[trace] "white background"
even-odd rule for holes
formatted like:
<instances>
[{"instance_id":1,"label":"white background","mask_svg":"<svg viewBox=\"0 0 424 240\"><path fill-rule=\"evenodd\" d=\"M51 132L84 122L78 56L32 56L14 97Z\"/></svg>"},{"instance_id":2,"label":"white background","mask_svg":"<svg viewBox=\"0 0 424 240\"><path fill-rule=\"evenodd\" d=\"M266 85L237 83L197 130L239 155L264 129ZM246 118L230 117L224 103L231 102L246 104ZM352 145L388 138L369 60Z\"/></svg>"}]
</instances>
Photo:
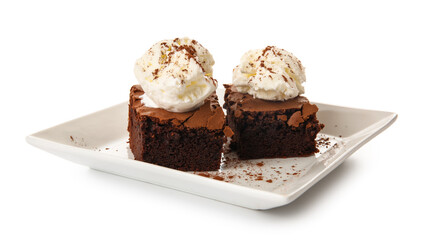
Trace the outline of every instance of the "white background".
<instances>
[{"instance_id":1,"label":"white background","mask_svg":"<svg viewBox=\"0 0 424 240\"><path fill-rule=\"evenodd\" d=\"M280 239L391 239L423 239L423 166L423 111L422 107L424 7L417 1L354 1L347 3L322 1L300 2L271 2L262 0L238 2L153 1L149 2L107 1L1 1L0 6L1 145L2 149L0 172L0 239L154 239L162 237L169 239L267 239L274 236ZM26 135L127 100L130 86L136 83L132 65L152 44L163 39L184 36L194 38L208 48L215 58L214 76L221 83L230 83L232 69L246 50L273 45L289 50L302 60L307 72L306 95L311 101L395 112L400 116L395 124L362 148L338 168L294 202L286 206L268 211L254 211L160 187L91 170L56 157L26 144L24 139Z\"/></svg>"}]
</instances>

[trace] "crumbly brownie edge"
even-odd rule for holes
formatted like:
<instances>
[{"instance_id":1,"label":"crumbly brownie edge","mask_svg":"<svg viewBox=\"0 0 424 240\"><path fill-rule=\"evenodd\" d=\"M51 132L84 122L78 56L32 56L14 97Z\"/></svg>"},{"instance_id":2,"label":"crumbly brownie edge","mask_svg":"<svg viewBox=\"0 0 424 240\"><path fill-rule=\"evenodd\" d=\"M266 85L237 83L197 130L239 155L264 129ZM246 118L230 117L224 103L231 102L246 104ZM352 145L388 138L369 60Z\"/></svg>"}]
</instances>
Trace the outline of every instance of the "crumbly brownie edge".
<instances>
[{"instance_id":1,"label":"crumbly brownie edge","mask_svg":"<svg viewBox=\"0 0 424 240\"><path fill-rule=\"evenodd\" d=\"M283 111L275 111L253 112L240 110L239 105L236 112L233 104L239 104L229 97L232 92L230 87L227 84L224 98L225 102L224 107L227 111L227 123L232 129L234 133L231 144L232 148L237 150L240 159L244 159L286 157L297 157L310 155L318 151L315 140L317 133L325 126L319 123L316 117L316 113L309 114L306 119L300 118L301 109L287 109ZM308 103L308 107L312 106Z\"/></svg>"}]
</instances>

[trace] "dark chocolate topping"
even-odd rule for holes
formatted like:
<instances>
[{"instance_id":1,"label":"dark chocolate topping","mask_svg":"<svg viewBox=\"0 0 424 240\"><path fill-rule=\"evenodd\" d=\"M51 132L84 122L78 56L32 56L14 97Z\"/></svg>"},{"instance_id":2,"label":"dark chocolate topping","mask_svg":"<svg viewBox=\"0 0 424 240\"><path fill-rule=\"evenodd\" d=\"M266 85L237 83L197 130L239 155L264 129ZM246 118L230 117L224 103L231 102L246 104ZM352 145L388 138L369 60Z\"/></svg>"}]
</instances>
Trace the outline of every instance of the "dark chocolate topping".
<instances>
[{"instance_id":1,"label":"dark chocolate topping","mask_svg":"<svg viewBox=\"0 0 424 240\"><path fill-rule=\"evenodd\" d=\"M183 126L189 128L199 128L204 127L212 130L223 129L225 121L225 116L222 109L219 105L216 94L213 94L205 100L205 103L199 108L195 110L188 112L180 113L170 112L160 108L154 108L146 107L141 101L142 96L144 92L140 85L134 85L131 89L130 96L130 100L132 103L133 108L134 108L139 116L149 116L157 119L161 122L166 122L170 121L176 126Z\"/></svg>"}]
</instances>

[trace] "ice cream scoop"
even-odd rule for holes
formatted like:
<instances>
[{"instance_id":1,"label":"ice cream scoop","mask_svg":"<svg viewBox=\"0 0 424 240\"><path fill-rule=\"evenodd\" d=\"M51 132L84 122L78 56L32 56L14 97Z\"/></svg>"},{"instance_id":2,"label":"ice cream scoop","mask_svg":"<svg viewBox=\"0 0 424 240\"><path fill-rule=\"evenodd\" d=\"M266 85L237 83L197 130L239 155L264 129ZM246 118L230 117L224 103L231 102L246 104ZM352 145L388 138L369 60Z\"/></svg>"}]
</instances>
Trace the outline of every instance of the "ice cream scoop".
<instances>
[{"instance_id":1,"label":"ice cream scoop","mask_svg":"<svg viewBox=\"0 0 424 240\"><path fill-rule=\"evenodd\" d=\"M251 50L244 54L241 59L241 63L233 69L233 85L241 92L250 94L257 98L268 100L281 101L290 99L304 93L304 88L302 85L306 80L304 68L299 60L291 53L279 48L273 46L269 46L264 49Z\"/></svg>"},{"instance_id":2,"label":"ice cream scoop","mask_svg":"<svg viewBox=\"0 0 424 240\"><path fill-rule=\"evenodd\" d=\"M171 40L164 40L155 44L140 58L136 61L134 69L135 74L141 86L145 92L144 99L145 104L154 107L158 107L173 112L186 112L196 109L202 105L205 99L211 95L216 90L217 84L216 80L212 78L213 70L214 60L209 51L196 41L188 38L178 38Z\"/></svg>"}]
</instances>

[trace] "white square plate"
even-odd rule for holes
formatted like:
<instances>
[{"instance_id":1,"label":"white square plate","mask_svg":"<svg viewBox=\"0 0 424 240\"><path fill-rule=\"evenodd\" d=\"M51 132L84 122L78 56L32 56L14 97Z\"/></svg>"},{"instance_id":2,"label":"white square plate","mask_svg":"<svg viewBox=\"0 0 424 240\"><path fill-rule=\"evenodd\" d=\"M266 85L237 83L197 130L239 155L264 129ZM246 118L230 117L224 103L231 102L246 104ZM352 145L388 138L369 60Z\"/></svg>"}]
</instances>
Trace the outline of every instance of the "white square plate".
<instances>
[{"instance_id":1,"label":"white square plate","mask_svg":"<svg viewBox=\"0 0 424 240\"><path fill-rule=\"evenodd\" d=\"M318 120L326 126L318 136L320 153L309 157L278 159L261 159L245 161L236 160L233 153L226 154L226 162L218 172L184 172L134 160L128 145L127 121L128 117L128 102L117 105L36 133L27 137L28 143L58 156L94 169L167 187L232 204L254 209L269 209L290 203L343 162L349 156L367 142L391 125L397 118L396 113L356 109L316 103L319 107ZM222 101L224 90L218 89L218 96Z\"/></svg>"}]
</instances>

